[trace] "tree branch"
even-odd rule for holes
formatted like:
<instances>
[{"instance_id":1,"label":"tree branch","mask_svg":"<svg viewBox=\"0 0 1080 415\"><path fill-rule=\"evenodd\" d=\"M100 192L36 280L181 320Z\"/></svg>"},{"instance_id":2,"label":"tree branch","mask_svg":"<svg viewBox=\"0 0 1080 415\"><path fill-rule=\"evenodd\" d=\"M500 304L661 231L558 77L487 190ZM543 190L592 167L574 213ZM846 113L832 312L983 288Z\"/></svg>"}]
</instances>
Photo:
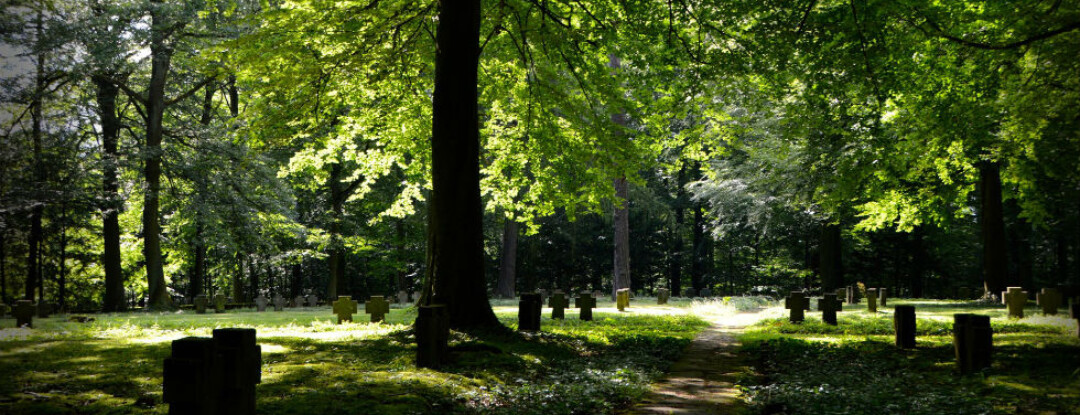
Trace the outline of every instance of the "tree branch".
<instances>
[{"instance_id":1,"label":"tree branch","mask_svg":"<svg viewBox=\"0 0 1080 415\"><path fill-rule=\"evenodd\" d=\"M164 103L165 107L170 106L186 98L201 89L208 84L217 78L212 76L204 79L193 87L187 91L174 98L175 99L168 100Z\"/></svg>"},{"instance_id":2,"label":"tree branch","mask_svg":"<svg viewBox=\"0 0 1080 415\"><path fill-rule=\"evenodd\" d=\"M1062 34L1080 29L1080 21L1071 23L1057 29L1037 34L1022 40L1006 43L986 43L967 40L957 36L952 35L944 31L941 27L931 20L924 17L926 25L930 26L934 33L930 33L920 25L912 23L914 26L925 34L940 37L962 45L979 49L992 50L1006 50L1018 48Z\"/></svg>"}]
</instances>

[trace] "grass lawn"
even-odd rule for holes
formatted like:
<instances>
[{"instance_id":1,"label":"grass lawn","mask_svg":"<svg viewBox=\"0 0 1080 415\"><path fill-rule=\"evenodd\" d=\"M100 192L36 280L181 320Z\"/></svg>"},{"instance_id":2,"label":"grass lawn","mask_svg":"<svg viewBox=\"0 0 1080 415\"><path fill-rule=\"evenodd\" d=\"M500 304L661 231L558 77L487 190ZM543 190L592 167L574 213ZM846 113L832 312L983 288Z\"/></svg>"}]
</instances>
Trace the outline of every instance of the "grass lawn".
<instances>
[{"instance_id":1,"label":"grass lawn","mask_svg":"<svg viewBox=\"0 0 1080 415\"><path fill-rule=\"evenodd\" d=\"M411 326L416 314L411 308L393 308L384 323L368 324L366 314L354 316L359 323L336 325L329 307L274 312L232 311L224 314L164 313L96 314L93 323L69 323L64 315L34 320L35 329L13 329L14 319L0 319L0 414L44 413L165 414L168 408L161 400L162 361L170 352L170 341L187 336L208 336L217 327L255 327L263 355L262 383L256 388L259 414L452 413L529 413L542 414L609 413L629 406L678 355L690 340L709 324L690 313L732 313L734 308L677 300L662 308L651 298L636 301L629 312L619 313L612 302L600 300L592 322L580 322L576 309L567 309L565 321L544 319L539 334L452 334L453 363L440 371L414 368L415 347ZM504 325L516 328L516 301L496 301L492 304Z\"/></svg>"},{"instance_id":2,"label":"grass lawn","mask_svg":"<svg viewBox=\"0 0 1080 415\"><path fill-rule=\"evenodd\" d=\"M1069 319L1067 313L1057 316L1044 316L1032 305L1026 309L1024 319L1007 319L1004 306L973 302L890 299L888 307L880 307L876 316L868 313L864 302L858 305L844 305L844 311L838 314L839 326L828 326L820 320L820 311L809 312L803 325L787 322L783 309L770 310L776 317L763 320L742 335L743 349L752 360L759 376L747 379L740 385L756 413L825 414L1080 414L1080 340L1076 333L1076 320ZM953 313L973 313L991 316L994 346L992 368L963 377L956 371L951 331ZM892 305L915 304L917 316L917 349L908 351L893 346Z\"/></svg>"}]
</instances>

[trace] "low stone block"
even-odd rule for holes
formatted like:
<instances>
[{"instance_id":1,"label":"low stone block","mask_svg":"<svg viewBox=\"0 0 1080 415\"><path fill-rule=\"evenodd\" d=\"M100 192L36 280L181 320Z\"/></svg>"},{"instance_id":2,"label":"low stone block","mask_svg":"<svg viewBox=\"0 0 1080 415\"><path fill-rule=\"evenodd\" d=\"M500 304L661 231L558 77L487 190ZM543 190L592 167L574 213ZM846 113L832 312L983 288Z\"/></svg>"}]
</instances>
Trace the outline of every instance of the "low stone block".
<instances>
[{"instance_id":1,"label":"low stone block","mask_svg":"<svg viewBox=\"0 0 1080 415\"><path fill-rule=\"evenodd\" d=\"M286 299L279 294L275 294L273 298L274 311L278 312L282 311L286 304Z\"/></svg>"},{"instance_id":2,"label":"low stone block","mask_svg":"<svg viewBox=\"0 0 1080 415\"><path fill-rule=\"evenodd\" d=\"M915 336L916 332L916 315L914 306L906 305L894 306L894 320L895 342L896 346L905 349L911 349L915 348L916 344Z\"/></svg>"},{"instance_id":3,"label":"low stone block","mask_svg":"<svg viewBox=\"0 0 1080 415\"><path fill-rule=\"evenodd\" d=\"M541 313L543 301L541 293L525 293L520 296L518 315L518 331L540 331Z\"/></svg>"},{"instance_id":4,"label":"low stone block","mask_svg":"<svg viewBox=\"0 0 1080 415\"><path fill-rule=\"evenodd\" d=\"M619 311L625 311L625 309L629 307L630 299L630 290L627 288L623 288L616 291L616 299L617 307Z\"/></svg>"},{"instance_id":5,"label":"low stone block","mask_svg":"<svg viewBox=\"0 0 1080 415\"><path fill-rule=\"evenodd\" d=\"M32 328L33 319L36 310L32 301L30 300L18 300L16 303L12 313L16 320L16 327Z\"/></svg>"},{"instance_id":6,"label":"low stone block","mask_svg":"<svg viewBox=\"0 0 1080 415\"><path fill-rule=\"evenodd\" d=\"M255 298L255 303L257 312L264 312L269 304L269 300L262 294Z\"/></svg>"},{"instance_id":7,"label":"low stone block","mask_svg":"<svg viewBox=\"0 0 1080 415\"><path fill-rule=\"evenodd\" d=\"M449 316L445 306L440 304L418 306L418 315L414 325L417 342L417 352L416 363L418 367L437 369L448 360Z\"/></svg>"},{"instance_id":8,"label":"low stone block","mask_svg":"<svg viewBox=\"0 0 1080 415\"><path fill-rule=\"evenodd\" d=\"M214 295L214 303L215 313L225 313L226 300L225 296L221 294Z\"/></svg>"},{"instance_id":9,"label":"low stone block","mask_svg":"<svg viewBox=\"0 0 1080 415\"><path fill-rule=\"evenodd\" d=\"M867 307L867 311L873 313L877 313L877 307L878 293L876 288L868 288L866 293Z\"/></svg>"},{"instance_id":10,"label":"low stone block","mask_svg":"<svg viewBox=\"0 0 1080 415\"><path fill-rule=\"evenodd\" d=\"M969 314L955 314L953 331L954 337L954 346L958 367L961 373L969 373L990 367L992 352L992 330L989 316Z\"/></svg>"},{"instance_id":11,"label":"low stone block","mask_svg":"<svg viewBox=\"0 0 1080 415\"><path fill-rule=\"evenodd\" d=\"M1044 315L1056 315L1063 302L1063 297L1060 291L1054 288L1043 288L1037 295L1036 300Z\"/></svg>"},{"instance_id":12,"label":"low stone block","mask_svg":"<svg viewBox=\"0 0 1080 415\"><path fill-rule=\"evenodd\" d=\"M207 297L203 294L199 294L194 298L194 302L195 310L197 314L205 314L207 309L208 301Z\"/></svg>"},{"instance_id":13,"label":"low stone block","mask_svg":"<svg viewBox=\"0 0 1080 415\"><path fill-rule=\"evenodd\" d=\"M666 288L661 288L657 290L657 305L665 305L668 303L670 296L670 290Z\"/></svg>"}]
</instances>

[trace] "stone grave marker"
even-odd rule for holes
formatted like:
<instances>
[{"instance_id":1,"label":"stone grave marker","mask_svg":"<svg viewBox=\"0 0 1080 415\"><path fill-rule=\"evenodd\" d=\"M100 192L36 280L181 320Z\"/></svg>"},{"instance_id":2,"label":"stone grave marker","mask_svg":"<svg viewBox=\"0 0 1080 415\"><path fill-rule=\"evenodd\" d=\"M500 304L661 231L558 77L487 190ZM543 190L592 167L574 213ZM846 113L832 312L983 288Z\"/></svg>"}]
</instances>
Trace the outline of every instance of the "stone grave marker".
<instances>
[{"instance_id":1,"label":"stone grave marker","mask_svg":"<svg viewBox=\"0 0 1080 415\"><path fill-rule=\"evenodd\" d=\"M1056 315L1059 307L1061 307L1063 298L1061 292L1054 288L1043 288L1037 295L1037 303L1042 309L1043 315Z\"/></svg>"},{"instance_id":2,"label":"stone grave marker","mask_svg":"<svg viewBox=\"0 0 1080 415\"><path fill-rule=\"evenodd\" d=\"M957 288L957 295L958 299L963 300L970 300L972 296L971 292L968 287L964 286Z\"/></svg>"},{"instance_id":3,"label":"stone grave marker","mask_svg":"<svg viewBox=\"0 0 1080 415\"><path fill-rule=\"evenodd\" d=\"M548 304L552 309L552 319L565 319L565 308L569 307L569 301L564 293L560 290L555 290L549 299Z\"/></svg>"},{"instance_id":4,"label":"stone grave marker","mask_svg":"<svg viewBox=\"0 0 1080 415\"><path fill-rule=\"evenodd\" d=\"M304 307L305 303L305 297L299 295L297 296L296 296L293 302L293 307Z\"/></svg>"},{"instance_id":5,"label":"stone grave marker","mask_svg":"<svg viewBox=\"0 0 1080 415\"><path fill-rule=\"evenodd\" d=\"M535 293L527 293L521 294L519 302L518 319L518 331L540 331L541 313L543 302L541 293L537 292Z\"/></svg>"},{"instance_id":6,"label":"stone grave marker","mask_svg":"<svg viewBox=\"0 0 1080 415\"><path fill-rule=\"evenodd\" d=\"M877 313L877 305L878 293L876 288L868 288L866 293L867 305L867 311L873 313Z\"/></svg>"},{"instance_id":7,"label":"stone grave marker","mask_svg":"<svg viewBox=\"0 0 1080 415\"><path fill-rule=\"evenodd\" d=\"M207 297L203 294L199 294L194 298L194 302L195 310L197 314L205 314L206 312L208 301Z\"/></svg>"},{"instance_id":8,"label":"stone grave marker","mask_svg":"<svg viewBox=\"0 0 1080 415\"><path fill-rule=\"evenodd\" d=\"M1023 291L1021 287L1008 287L1006 291L1002 293L1002 302L1007 305L1008 312L1008 316L1012 318L1024 318L1024 307L1028 301L1027 292Z\"/></svg>"},{"instance_id":9,"label":"stone grave marker","mask_svg":"<svg viewBox=\"0 0 1080 415\"><path fill-rule=\"evenodd\" d=\"M352 323L353 319L352 315L357 312L357 302L351 299L351 296L339 296L337 301L333 302L333 313L337 315L337 324L341 324L344 320Z\"/></svg>"},{"instance_id":10,"label":"stone grave marker","mask_svg":"<svg viewBox=\"0 0 1080 415\"><path fill-rule=\"evenodd\" d=\"M580 296L575 299L575 307L580 309L579 316L582 321L592 321L592 309L596 307L596 298L587 292L582 292Z\"/></svg>"},{"instance_id":11,"label":"stone grave marker","mask_svg":"<svg viewBox=\"0 0 1080 415\"><path fill-rule=\"evenodd\" d=\"M52 312L53 308L51 304L44 301L40 301L37 305L36 309L38 318L48 318Z\"/></svg>"},{"instance_id":12,"label":"stone grave marker","mask_svg":"<svg viewBox=\"0 0 1080 415\"><path fill-rule=\"evenodd\" d=\"M1071 318L1077 321L1078 330L1077 331L1078 336L1080 336L1080 302L1073 302L1070 307Z\"/></svg>"},{"instance_id":13,"label":"stone grave marker","mask_svg":"<svg viewBox=\"0 0 1080 415\"><path fill-rule=\"evenodd\" d=\"M661 288L657 290L657 305L666 305L670 297L670 290L666 288Z\"/></svg>"},{"instance_id":14,"label":"stone grave marker","mask_svg":"<svg viewBox=\"0 0 1080 415\"><path fill-rule=\"evenodd\" d=\"M398 303L403 304L407 304L411 301L409 301L409 296L407 292L403 290L402 290L397 293L397 299Z\"/></svg>"},{"instance_id":15,"label":"stone grave marker","mask_svg":"<svg viewBox=\"0 0 1080 415\"><path fill-rule=\"evenodd\" d=\"M711 289L707 288L703 288L700 293L700 296L706 298L708 298L712 296L712 292Z\"/></svg>"},{"instance_id":16,"label":"stone grave marker","mask_svg":"<svg viewBox=\"0 0 1080 415\"><path fill-rule=\"evenodd\" d=\"M221 294L214 295L214 301L215 313L225 313L226 300L225 296Z\"/></svg>"},{"instance_id":17,"label":"stone grave marker","mask_svg":"<svg viewBox=\"0 0 1080 415\"><path fill-rule=\"evenodd\" d=\"M310 307L314 307L318 306L318 297L313 294L309 294L306 299L307 301L307 305Z\"/></svg>"},{"instance_id":18,"label":"stone grave marker","mask_svg":"<svg viewBox=\"0 0 1080 415\"><path fill-rule=\"evenodd\" d=\"M847 293L847 289L845 288L837 288L835 292L836 298L837 296L838 301L845 302L846 302Z\"/></svg>"},{"instance_id":19,"label":"stone grave marker","mask_svg":"<svg viewBox=\"0 0 1080 415\"><path fill-rule=\"evenodd\" d=\"M695 297L695 290L692 288L688 287L683 290L683 294L682 296L686 298L691 298Z\"/></svg>"},{"instance_id":20,"label":"stone grave marker","mask_svg":"<svg viewBox=\"0 0 1080 415\"><path fill-rule=\"evenodd\" d=\"M823 298L818 301L818 310L822 312L822 320L827 324L837 326L837 312L842 310L843 302L839 299L835 293L824 293Z\"/></svg>"},{"instance_id":21,"label":"stone grave marker","mask_svg":"<svg viewBox=\"0 0 1080 415\"><path fill-rule=\"evenodd\" d=\"M272 302L274 307L274 311L278 312L282 311L286 304L285 298L279 294L274 294Z\"/></svg>"},{"instance_id":22,"label":"stone grave marker","mask_svg":"<svg viewBox=\"0 0 1080 415\"><path fill-rule=\"evenodd\" d=\"M255 302L256 308L258 312L264 312L269 304L269 301L261 292L259 296L255 298Z\"/></svg>"},{"instance_id":23,"label":"stone grave marker","mask_svg":"<svg viewBox=\"0 0 1080 415\"><path fill-rule=\"evenodd\" d=\"M365 313L370 314L371 316L371 322L379 322L384 320L385 314L389 313L389 304L383 296L372 296L370 300L365 303Z\"/></svg>"},{"instance_id":24,"label":"stone grave marker","mask_svg":"<svg viewBox=\"0 0 1080 415\"><path fill-rule=\"evenodd\" d=\"M16 328L21 327L32 328L32 321L35 314L35 308L31 300L18 300L12 312L12 314L16 320Z\"/></svg>"},{"instance_id":25,"label":"stone grave marker","mask_svg":"<svg viewBox=\"0 0 1080 415\"><path fill-rule=\"evenodd\" d=\"M849 304L856 304L858 303L856 294L857 288L853 286L846 286L846 302Z\"/></svg>"},{"instance_id":26,"label":"stone grave marker","mask_svg":"<svg viewBox=\"0 0 1080 415\"><path fill-rule=\"evenodd\" d=\"M595 290L591 293L593 297L598 299L603 297L605 295L599 290Z\"/></svg>"},{"instance_id":27,"label":"stone grave marker","mask_svg":"<svg viewBox=\"0 0 1080 415\"><path fill-rule=\"evenodd\" d=\"M883 307L887 306L887 288L879 288L878 292L880 304Z\"/></svg>"},{"instance_id":28,"label":"stone grave marker","mask_svg":"<svg viewBox=\"0 0 1080 415\"><path fill-rule=\"evenodd\" d=\"M896 346L905 349L911 349L915 348L916 318L915 307L910 305L900 305L894 307L894 319L895 341Z\"/></svg>"},{"instance_id":29,"label":"stone grave marker","mask_svg":"<svg viewBox=\"0 0 1080 415\"><path fill-rule=\"evenodd\" d=\"M0 318L4 318L9 311L9 306L3 303L0 303Z\"/></svg>"},{"instance_id":30,"label":"stone grave marker","mask_svg":"<svg viewBox=\"0 0 1080 415\"><path fill-rule=\"evenodd\" d=\"M421 291L416 291L412 293L411 300L414 302L418 302L422 293Z\"/></svg>"},{"instance_id":31,"label":"stone grave marker","mask_svg":"<svg viewBox=\"0 0 1080 415\"><path fill-rule=\"evenodd\" d=\"M449 319L449 315L445 305L439 304L419 305L417 318L414 324L417 342L417 352L416 363L417 367L438 369L442 363L446 362L448 357Z\"/></svg>"},{"instance_id":32,"label":"stone grave marker","mask_svg":"<svg viewBox=\"0 0 1080 415\"><path fill-rule=\"evenodd\" d=\"M961 373L968 373L990 367L992 351L992 330L989 316L969 314L954 314L954 324L953 328L954 346L958 367Z\"/></svg>"},{"instance_id":33,"label":"stone grave marker","mask_svg":"<svg viewBox=\"0 0 1080 415\"><path fill-rule=\"evenodd\" d=\"M625 311L625 309L629 307L630 299L630 290L627 288L623 288L616 291L616 297L617 307L619 311Z\"/></svg>"},{"instance_id":34,"label":"stone grave marker","mask_svg":"<svg viewBox=\"0 0 1080 415\"><path fill-rule=\"evenodd\" d=\"M800 291L792 291L789 296L785 300L785 308L791 310L790 313L789 320L796 323L804 321L804 310L809 310L809 299Z\"/></svg>"},{"instance_id":35,"label":"stone grave marker","mask_svg":"<svg viewBox=\"0 0 1080 415\"><path fill-rule=\"evenodd\" d=\"M541 304L546 301L549 297L549 290L545 289L537 289L535 293L540 294L541 298Z\"/></svg>"},{"instance_id":36,"label":"stone grave marker","mask_svg":"<svg viewBox=\"0 0 1080 415\"><path fill-rule=\"evenodd\" d=\"M255 415L255 394L256 384L261 383L261 347L257 345L255 329L225 328L213 330L213 338L186 337L172 342L171 356L165 359L163 375L163 401L169 405L169 415L196 414L217 415L222 414Z\"/></svg>"}]
</instances>

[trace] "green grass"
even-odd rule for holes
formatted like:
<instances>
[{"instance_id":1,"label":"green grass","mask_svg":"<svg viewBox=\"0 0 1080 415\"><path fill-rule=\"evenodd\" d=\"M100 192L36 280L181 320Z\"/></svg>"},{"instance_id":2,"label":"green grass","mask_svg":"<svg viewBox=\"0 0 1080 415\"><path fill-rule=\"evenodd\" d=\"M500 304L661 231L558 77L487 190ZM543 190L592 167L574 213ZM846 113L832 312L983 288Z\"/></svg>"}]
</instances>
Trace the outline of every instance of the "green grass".
<instances>
[{"instance_id":1,"label":"green grass","mask_svg":"<svg viewBox=\"0 0 1080 415\"><path fill-rule=\"evenodd\" d=\"M866 312L865 304L845 307L845 311L838 314L838 327L821 323L819 312L808 312L806 321L801 324L788 323L786 317L764 319L742 336L743 350L751 359L760 376L746 379L740 386L756 413L821 414L998 414L1029 413L1080 414L1080 341L1076 333L1076 322L1065 316L1043 316L1028 308L1025 319L1007 319L1003 306L949 301L892 301L875 315ZM994 351L992 367L979 373L963 376L956 371L951 333L952 313L972 313L992 316L991 323L994 330ZM917 309L917 350L900 350L894 346L891 305L912 303ZM777 316L784 310L770 310Z\"/></svg>"},{"instance_id":2,"label":"green grass","mask_svg":"<svg viewBox=\"0 0 1080 415\"><path fill-rule=\"evenodd\" d=\"M209 336L216 327L256 327L263 352L262 382L256 390L259 414L445 413L540 414L611 413L631 405L708 323L687 314L693 302L677 302L667 307L642 305L652 302L641 298L627 314L614 311L611 302L601 301L592 322L580 322L575 310L567 310L567 320L543 320L540 334L498 333L479 334L453 333L451 343L453 363L439 371L414 368L415 345L410 325L416 314L410 309L393 309L384 323L370 324L362 313L354 324L336 325L329 308L258 313L247 311L200 315L181 313L96 315L93 323L71 323L61 316L34 320L35 330L12 329L13 319L0 320L0 371L6 379L0 383L0 413L35 413L167 414L167 406L161 402L162 360L169 355L170 341L187 336ZM495 302L497 315L507 327L516 327L516 303Z\"/></svg>"}]
</instances>

